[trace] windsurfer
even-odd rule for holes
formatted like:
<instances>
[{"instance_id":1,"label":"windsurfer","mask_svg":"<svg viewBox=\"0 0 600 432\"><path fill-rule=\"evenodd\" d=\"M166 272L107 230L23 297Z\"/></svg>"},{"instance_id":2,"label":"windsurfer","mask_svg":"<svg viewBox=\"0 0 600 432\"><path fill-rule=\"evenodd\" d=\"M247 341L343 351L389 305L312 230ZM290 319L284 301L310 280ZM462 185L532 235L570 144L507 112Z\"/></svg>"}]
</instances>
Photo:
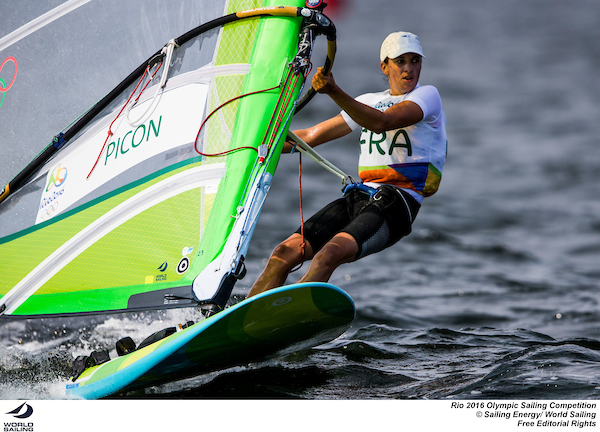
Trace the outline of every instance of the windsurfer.
<instances>
[{"instance_id":1,"label":"windsurfer","mask_svg":"<svg viewBox=\"0 0 600 432\"><path fill-rule=\"evenodd\" d=\"M307 220L303 230L299 229L275 248L265 268L249 292L249 297L284 284L289 273L303 261L312 259L308 269L298 282L328 281L335 269L339 266L387 248L409 234L423 198L431 195L438 190L447 149L445 119L439 94L435 87L418 85L424 55L417 35L406 32L394 32L385 39L380 50L381 69L389 82L389 89L382 92L365 94L354 99L337 85L332 75L325 76L320 69L313 78L313 86L317 92L327 94L343 111L336 116L312 127L296 131L296 135L312 147L340 138L361 127L359 174L363 182L360 186L347 188L343 197L332 202ZM284 151L292 151L295 143L287 142Z\"/></svg>"}]
</instances>

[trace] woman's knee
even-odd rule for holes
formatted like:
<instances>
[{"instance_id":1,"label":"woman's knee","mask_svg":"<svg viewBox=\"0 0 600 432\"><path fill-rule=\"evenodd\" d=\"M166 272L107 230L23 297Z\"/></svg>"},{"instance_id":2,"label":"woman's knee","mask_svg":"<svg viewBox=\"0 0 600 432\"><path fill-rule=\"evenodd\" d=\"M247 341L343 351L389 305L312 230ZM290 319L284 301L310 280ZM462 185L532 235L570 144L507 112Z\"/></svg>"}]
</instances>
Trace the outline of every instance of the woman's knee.
<instances>
[{"instance_id":1,"label":"woman's knee","mask_svg":"<svg viewBox=\"0 0 600 432\"><path fill-rule=\"evenodd\" d=\"M295 248L284 242L276 246L272 252L271 259L277 259L281 261L286 261L293 260L299 253L296 252Z\"/></svg>"},{"instance_id":2,"label":"woman's knee","mask_svg":"<svg viewBox=\"0 0 600 432\"><path fill-rule=\"evenodd\" d=\"M309 243L304 241L301 236L295 234L290 237L275 247L271 255L271 258L275 258L282 261L294 263L294 265L304 259L310 259L312 256L312 249Z\"/></svg>"},{"instance_id":3,"label":"woman's knee","mask_svg":"<svg viewBox=\"0 0 600 432\"><path fill-rule=\"evenodd\" d=\"M337 266L354 260L358 252L358 245L354 239L354 238L347 234L343 233L333 238L331 241L324 245L322 249L317 253L318 259L322 265Z\"/></svg>"}]
</instances>

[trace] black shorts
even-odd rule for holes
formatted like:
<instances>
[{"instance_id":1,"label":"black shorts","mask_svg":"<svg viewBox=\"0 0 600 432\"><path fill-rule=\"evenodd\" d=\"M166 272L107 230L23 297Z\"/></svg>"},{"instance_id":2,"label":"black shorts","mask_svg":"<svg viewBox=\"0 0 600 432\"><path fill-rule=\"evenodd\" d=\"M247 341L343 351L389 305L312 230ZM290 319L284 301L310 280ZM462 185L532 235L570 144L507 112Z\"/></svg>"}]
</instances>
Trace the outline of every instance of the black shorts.
<instances>
[{"instance_id":1,"label":"black shorts","mask_svg":"<svg viewBox=\"0 0 600 432\"><path fill-rule=\"evenodd\" d=\"M334 201L322 209L304 223L304 237L310 244L315 254L320 249L337 234L342 232L350 234L356 241L360 249L355 260L384 249L392 245L411 232L413 223L420 207L419 203L407 192L389 185L383 185L377 189L377 193L371 197L368 193L358 189L352 189L341 198ZM295 233L301 233L300 227Z\"/></svg>"}]
</instances>

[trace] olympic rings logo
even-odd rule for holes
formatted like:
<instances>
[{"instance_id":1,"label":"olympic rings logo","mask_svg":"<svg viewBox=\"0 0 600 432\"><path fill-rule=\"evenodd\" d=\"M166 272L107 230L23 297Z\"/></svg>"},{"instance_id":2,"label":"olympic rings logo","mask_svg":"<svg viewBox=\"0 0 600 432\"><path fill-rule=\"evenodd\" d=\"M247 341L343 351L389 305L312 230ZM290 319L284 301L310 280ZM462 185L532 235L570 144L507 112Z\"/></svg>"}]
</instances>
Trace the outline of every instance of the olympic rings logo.
<instances>
[{"instance_id":1,"label":"olympic rings logo","mask_svg":"<svg viewBox=\"0 0 600 432\"><path fill-rule=\"evenodd\" d=\"M40 218L43 222L44 221L52 217L54 213L58 210L59 203L58 201L54 201L51 205L43 209L40 213Z\"/></svg>"},{"instance_id":2,"label":"olympic rings logo","mask_svg":"<svg viewBox=\"0 0 600 432\"><path fill-rule=\"evenodd\" d=\"M18 68L16 59L12 56L7 58L1 63L0 68L0 74L4 67L8 62L12 62L14 65L14 74L8 86L5 81L0 77L0 92L2 95L0 99L0 107L2 106L7 92L13 85L16 79L17 73Z\"/></svg>"}]
</instances>

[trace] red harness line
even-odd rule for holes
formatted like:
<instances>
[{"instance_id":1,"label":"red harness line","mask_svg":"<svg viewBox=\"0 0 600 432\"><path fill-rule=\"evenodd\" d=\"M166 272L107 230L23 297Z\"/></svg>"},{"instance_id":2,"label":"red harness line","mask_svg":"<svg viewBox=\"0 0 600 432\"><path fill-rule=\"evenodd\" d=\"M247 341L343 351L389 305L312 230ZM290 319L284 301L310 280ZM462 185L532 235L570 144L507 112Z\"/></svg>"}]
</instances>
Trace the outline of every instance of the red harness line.
<instances>
[{"instance_id":1,"label":"red harness line","mask_svg":"<svg viewBox=\"0 0 600 432\"><path fill-rule=\"evenodd\" d=\"M277 86L248 93L239 95L225 102L213 110L203 121L196 136L194 144L194 148L198 154L206 157L210 157L219 156L231 153L239 150L246 149L250 149L254 150L258 152L258 149L250 146L239 147L234 149L232 149L217 153L204 153L198 150L197 143L198 143L198 139L205 124L212 116L214 114L223 107L230 103L243 97L268 91L276 89L280 87L278 84Z\"/></svg>"},{"instance_id":2,"label":"red harness line","mask_svg":"<svg viewBox=\"0 0 600 432\"><path fill-rule=\"evenodd\" d=\"M213 157L225 155L234 152L245 149L250 149L254 150L258 153L258 148L250 146L245 146L232 149L217 153L205 153L198 150L198 139L203 128L207 121L220 109L226 105L234 101L242 98L248 96L272 90L282 87L286 88L292 74L292 69L289 69L286 77L283 83L273 87L239 95L225 102L213 110L203 121L196 136L194 144L194 148L197 153L206 157ZM297 76L296 81L291 88L288 88L285 93L280 93L275 108L265 132L261 145L265 144L270 130L276 117L274 131L280 126L284 114L288 106L294 89L298 81L299 76ZM271 148L276 136L273 134L267 146L267 153ZM276 116L283 98L285 105L283 109ZM261 164L265 157L261 156L259 161Z\"/></svg>"},{"instance_id":3,"label":"red harness line","mask_svg":"<svg viewBox=\"0 0 600 432\"><path fill-rule=\"evenodd\" d=\"M302 259L300 264L290 272L294 272L300 269L305 261L306 257L305 256L305 249L306 243L304 235L304 222L303 211L302 188L302 179L301 181L302 173L302 155L299 151L299 171L298 175L299 189L299 204L301 223L300 229L301 233L302 241L301 246L301 253Z\"/></svg>"}]
</instances>

